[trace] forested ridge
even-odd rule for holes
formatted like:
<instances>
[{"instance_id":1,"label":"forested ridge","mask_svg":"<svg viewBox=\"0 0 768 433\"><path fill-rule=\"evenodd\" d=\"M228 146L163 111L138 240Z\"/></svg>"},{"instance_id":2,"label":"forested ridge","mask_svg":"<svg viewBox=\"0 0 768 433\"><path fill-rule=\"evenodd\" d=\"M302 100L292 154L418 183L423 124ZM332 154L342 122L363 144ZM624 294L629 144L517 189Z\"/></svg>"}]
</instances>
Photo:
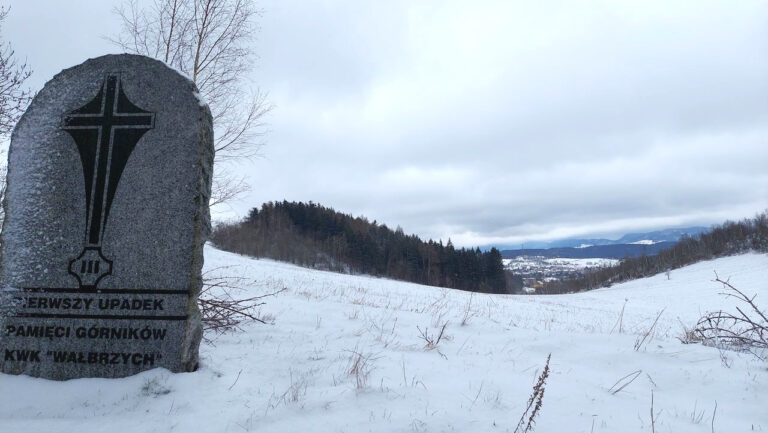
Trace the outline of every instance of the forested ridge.
<instances>
[{"instance_id":1,"label":"forested ridge","mask_svg":"<svg viewBox=\"0 0 768 433\"><path fill-rule=\"evenodd\" d=\"M445 245L440 241L424 241L415 235L407 235L399 227L395 230L362 217L354 217L311 202L307 203L282 201L265 203L260 208L253 208L243 221L218 225L211 236L212 243L220 249L256 257L265 257L320 269L368 274L435 286L494 293L507 293L507 279L511 286L513 279L504 269L500 252L495 247L485 253L479 249L455 248L449 240Z\"/></svg>"},{"instance_id":2,"label":"forested ridge","mask_svg":"<svg viewBox=\"0 0 768 433\"><path fill-rule=\"evenodd\" d=\"M728 221L696 236L684 236L673 246L659 252L655 255L625 258L616 265L592 270L570 279L546 283L539 293L562 293L594 289L626 281L650 276L669 271L701 261L752 251L768 252L768 212L764 212L752 218L736 222Z\"/></svg>"}]
</instances>

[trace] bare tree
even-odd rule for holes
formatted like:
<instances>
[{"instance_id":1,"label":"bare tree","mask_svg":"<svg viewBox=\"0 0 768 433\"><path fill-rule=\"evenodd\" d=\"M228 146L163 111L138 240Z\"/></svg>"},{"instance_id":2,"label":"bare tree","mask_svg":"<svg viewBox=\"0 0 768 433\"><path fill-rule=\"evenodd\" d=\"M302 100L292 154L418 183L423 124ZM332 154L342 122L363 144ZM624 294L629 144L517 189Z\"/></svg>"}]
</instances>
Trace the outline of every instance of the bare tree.
<instances>
[{"instance_id":1,"label":"bare tree","mask_svg":"<svg viewBox=\"0 0 768 433\"><path fill-rule=\"evenodd\" d=\"M155 0L147 7L141 6L137 0L126 0L115 11L122 21L120 34L110 40L126 51L157 58L189 76L196 84L203 99L208 103L212 113L215 133L215 173L213 182L211 206L223 203L249 189L245 181L230 174L222 167L222 163L257 156L263 143L261 139L264 133L264 117L271 107L266 101L264 92L248 86L247 75L252 68L255 57L252 47L253 36L257 29L255 20L260 14L251 0Z\"/></svg>"},{"instance_id":2,"label":"bare tree","mask_svg":"<svg viewBox=\"0 0 768 433\"><path fill-rule=\"evenodd\" d=\"M29 89L24 87L24 83L32 75L32 70L25 61L20 63L16 58L14 50L9 42L3 42L0 37L0 138L7 139L32 98L33 94ZM4 150L0 152L0 203L4 198L6 183L6 154ZM10 8L0 6L0 25L8 15ZM4 218L4 211L0 205L0 223Z\"/></svg>"},{"instance_id":3,"label":"bare tree","mask_svg":"<svg viewBox=\"0 0 768 433\"><path fill-rule=\"evenodd\" d=\"M13 129L19 118L23 113L32 98L32 92L28 89L23 87L24 82L31 76L32 71L26 62L19 63L15 57L15 52L10 43L4 43L0 41L0 136L7 137ZM0 24L7 16L10 9L5 7L0 7Z\"/></svg>"},{"instance_id":4,"label":"bare tree","mask_svg":"<svg viewBox=\"0 0 768 433\"><path fill-rule=\"evenodd\" d=\"M252 67L255 56L252 47L253 36L257 30L255 20L260 14L251 0L145 0L140 4L138 0L125 0L115 11L122 21L121 32L110 40L127 52L144 55L158 59L185 74L197 85L201 97L210 107L213 120L215 143L214 173L210 206L224 204L248 189L245 179L231 174L223 164L239 161L257 156L263 143L261 139L264 132L263 118L271 108L260 89L249 87L247 76ZM277 293L247 298L239 298L241 276L213 276L207 273L203 276L204 287L199 299L202 311L204 328L210 333L219 333L234 330L249 322L265 322L258 314L258 307L263 304L262 299Z\"/></svg>"}]
</instances>

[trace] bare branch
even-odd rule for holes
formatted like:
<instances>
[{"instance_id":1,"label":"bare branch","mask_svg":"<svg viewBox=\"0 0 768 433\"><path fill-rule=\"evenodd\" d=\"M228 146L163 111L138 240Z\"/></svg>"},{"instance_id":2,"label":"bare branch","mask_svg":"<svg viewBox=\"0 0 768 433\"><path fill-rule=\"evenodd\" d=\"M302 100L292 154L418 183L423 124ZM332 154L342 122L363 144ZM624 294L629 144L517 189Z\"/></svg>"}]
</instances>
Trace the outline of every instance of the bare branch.
<instances>
[{"instance_id":1,"label":"bare branch","mask_svg":"<svg viewBox=\"0 0 768 433\"><path fill-rule=\"evenodd\" d=\"M239 329L246 324L255 322L266 324L270 322L259 315L259 307L265 305L264 298L273 297L286 290L286 288L281 288L262 295L248 297L244 298L235 296L235 293L241 292L246 279L235 276L217 276L229 267L222 267L207 271L203 275L203 287L199 299L199 304L201 308L203 330L219 334ZM203 336L210 343L210 338Z\"/></svg>"},{"instance_id":2,"label":"bare branch","mask_svg":"<svg viewBox=\"0 0 768 433\"><path fill-rule=\"evenodd\" d=\"M16 59L14 51L10 43L4 43L0 38L0 136L7 137L12 131L16 123L24 112L33 95L32 91L23 87L25 82L33 72L26 62L20 62ZM10 8L0 7L0 23L6 18Z\"/></svg>"},{"instance_id":3,"label":"bare branch","mask_svg":"<svg viewBox=\"0 0 768 433\"><path fill-rule=\"evenodd\" d=\"M716 277L714 281L722 284L726 290L723 295L734 298L741 302L742 306L735 306L736 313L720 311L708 313L701 317L694 328L695 335L705 344L722 349L730 349L749 352L761 359L766 359L766 350L768 350L768 318L755 302L755 296L749 296L735 287L727 280L723 280L715 273ZM745 304L748 309L742 309Z\"/></svg>"},{"instance_id":4,"label":"bare branch","mask_svg":"<svg viewBox=\"0 0 768 433\"><path fill-rule=\"evenodd\" d=\"M124 0L123 4L114 11L123 24L118 36L108 39L126 51L158 58L192 78L211 110L214 124L216 177L226 178L228 169L221 166L220 162L241 160L257 156L263 143L260 139L265 133L264 118L272 107L266 102L266 94L260 91L246 91L247 76L252 67L254 57L252 40L257 29L255 21L261 12L248 0L157 0L149 7L141 7L136 0ZM248 188L243 181L234 182L224 179L218 182L218 193L212 195L211 206L220 205L232 199ZM226 186L232 187L232 191L223 191Z\"/></svg>"},{"instance_id":5,"label":"bare branch","mask_svg":"<svg viewBox=\"0 0 768 433\"><path fill-rule=\"evenodd\" d=\"M214 177L212 184L211 198L209 204L210 206L214 206L227 203L238 196L250 190L250 187L243 177L233 177L226 174Z\"/></svg>"}]
</instances>

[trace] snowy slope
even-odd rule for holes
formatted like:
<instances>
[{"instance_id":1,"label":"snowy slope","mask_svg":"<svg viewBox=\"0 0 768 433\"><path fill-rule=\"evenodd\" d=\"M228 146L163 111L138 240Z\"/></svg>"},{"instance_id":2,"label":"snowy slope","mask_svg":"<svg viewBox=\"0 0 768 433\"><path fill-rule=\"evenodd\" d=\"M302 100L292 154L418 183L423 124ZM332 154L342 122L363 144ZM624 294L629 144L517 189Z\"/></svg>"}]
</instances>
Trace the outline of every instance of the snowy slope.
<instances>
[{"instance_id":1,"label":"snowy slope","mask_svg":"<svg viewBox=\"0 0 768 433\"><path fill-rule=\"evenodd\" d=\"M275 325L252 325L241 333L222 336L201 348L202 368L196 373L174 375L160 369L120 380L82 379L64 382L0 375L0 432L435 432L513 432L548 353L552 353L551 371L536 432L650 432L650 395L653 389L657 432L710 432L712 413L717 401L714 432L768 431L768 365L738 353L725 353L727 368L718 350L698 345L682 345L676 338L683 323L691 326L702 312L731 306L713 280L714 271L748 293L758 293L757 301L768 308L768 255L748 254L701 263L670 273L578 295L546 296L481 295L360 276L338 275L265 260L255 260L207 248L206 269L235 265L224 272L238 273L254 281L248 292L255 294L288 288L262 308L262 314L275 316ZM446 339L435 350L426 351L417 326L431 334L447 320ZM664 308L654 338L639 351L632 350L636 340ZM615 395L608 391L621 377L641 369L637 379ZM358 354L365 360L358 376L348 374ZM471 318L465 326L460 325L468 307ZM620 333L617 321L623 306L625 310Z\"/></svg>"}]
</instances>

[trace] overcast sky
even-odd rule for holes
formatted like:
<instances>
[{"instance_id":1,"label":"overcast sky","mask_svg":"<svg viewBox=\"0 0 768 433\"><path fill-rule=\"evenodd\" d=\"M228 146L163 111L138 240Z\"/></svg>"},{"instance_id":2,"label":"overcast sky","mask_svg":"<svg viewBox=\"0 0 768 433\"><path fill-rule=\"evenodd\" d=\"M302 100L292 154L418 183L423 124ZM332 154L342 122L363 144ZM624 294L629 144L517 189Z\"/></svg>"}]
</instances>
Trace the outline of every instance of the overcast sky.
<instances>
[{"instance_id":1,"label":"overcast sky","mask_svg":"<svg viewBox=\"0 0 768 433\"><path fill-rule=\"evenodd\" d=\"M262 157L235 168L248 175L253 191L218 214L218 218L241 217L262 202L280 200L312 201L429 238L452 239L456 245L514 244L529 240L617 235L625 232L714 223L751 216L768 208L768 1L555 2L541 1L308 1L270 0L257 3L264 10L255 47L259 56L251 80L269 94L273 109ZM117 1L10 0L12 8L1 33L36 70L30 85L36 90L60 70L98 55L119 51L101 36L113 34L120 24L111 11Z\"/></svg>"}]
</instances>

